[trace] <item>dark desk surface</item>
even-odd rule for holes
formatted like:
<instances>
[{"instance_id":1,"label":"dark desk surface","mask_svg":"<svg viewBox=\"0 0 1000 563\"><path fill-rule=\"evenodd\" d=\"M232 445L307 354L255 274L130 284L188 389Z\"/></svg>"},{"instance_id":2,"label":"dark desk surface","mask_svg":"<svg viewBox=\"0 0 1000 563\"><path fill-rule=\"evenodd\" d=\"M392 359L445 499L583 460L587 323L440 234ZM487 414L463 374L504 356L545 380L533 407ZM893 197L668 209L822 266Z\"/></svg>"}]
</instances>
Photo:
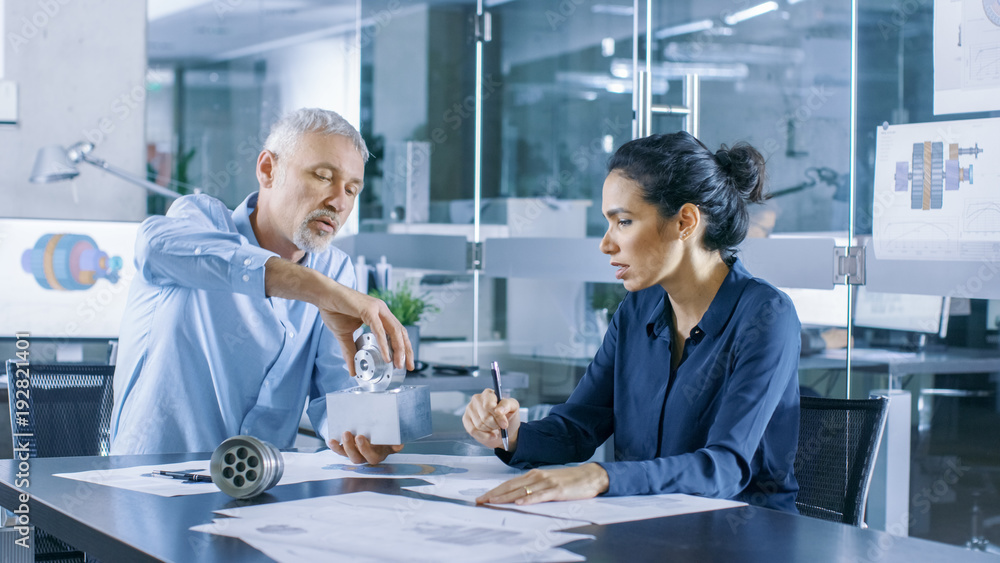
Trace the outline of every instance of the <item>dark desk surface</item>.
<instances>
[{"instance_id":1,"label":"dark desk surface","mask_svg":"<svg viewBox=\"0 0 1000 563\"><path fill-rule=\"evenodd\" d=\"M212 521L214 510L250 504L260 504L364 490L427 498L400 488L424 482L416 479L340 479L278 486L252 501L237 501L221 493L173 497L162 497L56 477L51 474L208 458L209 454L179 454L171 455L32 459L30 470L30 521L104 561L250 562L269 561L265 555L236 539L189 531L191 526ZM718 511L603 526L586 526L578 531L596 535L596 540L577 541L565 547L586 556L589 562L622 561L744 561L772 563L790 561L875 561L879 562L964 561L996 562L996 557L917 539L893 537L884 533L763 509L738 508ZM19 491L13 487L17 466L9 459L0 461L0 505L14 509ZM414 453L449 453L469 455L483 452L482 448L453 443L412 444Z\"/></svg>"}]
</instances>

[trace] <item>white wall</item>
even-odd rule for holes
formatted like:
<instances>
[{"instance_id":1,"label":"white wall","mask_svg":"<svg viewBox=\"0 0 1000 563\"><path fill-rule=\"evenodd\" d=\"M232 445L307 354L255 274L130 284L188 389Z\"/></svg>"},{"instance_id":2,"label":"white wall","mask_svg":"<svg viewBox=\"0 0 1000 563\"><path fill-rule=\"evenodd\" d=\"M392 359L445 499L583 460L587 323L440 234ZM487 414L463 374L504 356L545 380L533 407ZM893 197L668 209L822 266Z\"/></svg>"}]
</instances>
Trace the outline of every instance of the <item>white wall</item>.
<instances>
[{"instance_id":1,"label":"white wall","mask_svg":"<svg viewBox=\"0 0 1000 563\"><path fill-rule=\"evenodd\" d=\"M144 118L146 47L146 2L107 0L40 0L5 2L2 6L5 22L4 79L16 81L19 97L18 124L0 126L0 216L51 218L136 220L145 217L146 191L84 164L76 181L79 203L73 201L71 183L31 184L28 180L38 148L51 144L69 145L88 138L97 146L93 154L129 172L145 177Z\"/></svg>"},{"instance_id":2,"label":"white wall","mask_svg":"<svg viewBox=\"0 0 1000 563\"><path fill-rule=\"evenodd\" d=\"M280 49L265 54L268 86L275 86L280 89L280 106L277 113L283 113L304 107L317 107L336 111L356 127L360 126L360 55L353 32L345 35L327 38Z\"/></svg>"}]
</instances>

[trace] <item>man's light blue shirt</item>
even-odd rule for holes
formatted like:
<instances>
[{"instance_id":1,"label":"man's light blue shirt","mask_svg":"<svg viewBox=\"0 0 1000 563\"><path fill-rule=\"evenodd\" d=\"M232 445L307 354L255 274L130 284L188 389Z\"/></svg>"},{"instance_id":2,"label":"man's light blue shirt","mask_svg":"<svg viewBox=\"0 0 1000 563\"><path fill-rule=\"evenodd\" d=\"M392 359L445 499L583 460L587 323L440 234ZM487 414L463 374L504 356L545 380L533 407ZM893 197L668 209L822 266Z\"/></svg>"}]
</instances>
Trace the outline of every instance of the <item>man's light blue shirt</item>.
<instances>
[{"instance_id":1,"label":"man's light blue shirt","mask_svg":"<svg viewBox=\"0 0 1000 563\"><path fill-rule=\"evenodd\" d=\"M282 448L292 447L307 395L309 417L315 429L326 438L326 393L353 386L338 343L323 323L314 304L265 296L265 261L278 255L259 246L249 220L258 200L254 192L233 212L217 199L204 195L183 196L175 201L166 215L151 217L141 225L136 242L136 275L132 282L128 305L122 322L114 387L115 404L112 419L112 454L211 452L226 438L241 434L253 435ZM324 253L306 255L301 263L353 289L356 285L354 270L348 256L334 247Z\"/></svg>"}]
</instances>

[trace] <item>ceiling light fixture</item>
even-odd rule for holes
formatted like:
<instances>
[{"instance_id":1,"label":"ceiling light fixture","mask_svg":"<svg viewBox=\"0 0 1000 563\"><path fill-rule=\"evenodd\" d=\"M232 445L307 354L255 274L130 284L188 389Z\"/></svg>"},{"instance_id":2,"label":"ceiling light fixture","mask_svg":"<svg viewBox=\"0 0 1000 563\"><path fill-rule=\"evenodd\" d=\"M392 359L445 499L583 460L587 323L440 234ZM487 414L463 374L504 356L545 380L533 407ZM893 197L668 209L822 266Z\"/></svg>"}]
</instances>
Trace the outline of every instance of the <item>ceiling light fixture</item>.
<instances>
[{"instance_id":1,"label":"ceiling light fixture","mask_svg":"<svg viewBox=\"0 0 1000 563\"><path fill-rule=\"evenodd\" d=\"M655 39L661 39L683 35L709 30L714 27L714 23L710 18L673 26L661 29L654 33Z\"/></svg>"},{"instance_id":2,"label":"ceiling light fixture","mask_svg":"<svg viewBox=\"0 0 1000 563\"><path fill-rule=\"evenodd\" d=\"M738 11L723 18L724 23L728 25L733 25L770 12L778 9L778 2L768 1L744 10Z\"/></svg>"}]
</instances>

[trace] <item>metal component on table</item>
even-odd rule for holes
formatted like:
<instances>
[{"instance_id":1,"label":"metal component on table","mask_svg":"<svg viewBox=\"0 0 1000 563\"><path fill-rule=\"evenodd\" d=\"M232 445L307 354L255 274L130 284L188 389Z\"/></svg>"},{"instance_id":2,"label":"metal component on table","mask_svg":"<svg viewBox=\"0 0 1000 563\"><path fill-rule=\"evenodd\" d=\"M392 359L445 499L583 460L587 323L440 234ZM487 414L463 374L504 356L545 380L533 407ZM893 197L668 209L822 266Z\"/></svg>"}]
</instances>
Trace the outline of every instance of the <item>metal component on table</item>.
<instances>
[{"instance_id":1,"label":"metal component on table","mask_svg":"<svg viewBox=\"0 0 1000 563\"><path fill-rule=\"evenodd\" d=\"M280 481L284 467L282 454L275 446L252 436L240 435L224 440L213 453L210 464L210 470L213 482L226 494L237 499L244 499L256 496L276 485Z\"/></svg>"},{"instance_id":2,"label":"metal component on table","mask_svg":"<svg viewBox=\"0 0 1000 563\"><path fill-rule=\"evenodd\" d=\"M405 386L381 392L372 392L356 387L327 394L327 405L329 437L339 439L346 430L357 436L364 435L375 445L398 445L427 436L432 433L430 398L430 392L428 386Z\"/></svg>"},{"instance_id":3,"label":"metal component on table","mask_svg":"<svg viewBox=\"0 0 1000 563\"><path fill-rule=\"evenodd\" d=\"M399 388L402 384L406 375L406 368L395 368L393 364L384 361L381 350L375 335L369 332L365 332L356 341L357 351L354 358L356 378L360 387L366 391L376 392Z\"/></svg>"}]
</instances>

